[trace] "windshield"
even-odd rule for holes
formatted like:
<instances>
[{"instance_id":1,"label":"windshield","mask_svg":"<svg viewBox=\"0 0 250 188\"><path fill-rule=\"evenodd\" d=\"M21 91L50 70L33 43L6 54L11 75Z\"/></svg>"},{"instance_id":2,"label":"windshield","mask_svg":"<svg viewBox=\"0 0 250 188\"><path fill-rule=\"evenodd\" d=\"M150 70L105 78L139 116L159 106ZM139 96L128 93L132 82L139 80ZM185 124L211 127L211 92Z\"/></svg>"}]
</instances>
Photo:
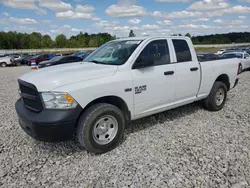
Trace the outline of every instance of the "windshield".
<instances>
[{"instance_id":1,"label":"windshield","mask_svg":"<svg viewBox=\"0 0 250 188\"><path fill-rule=\"evenodd\" d=\"M105 44L101 47L95 51L90 55L86 58L85 58L84 62L92 62L102 64L117 65L121 65L125 63L138 46L141 42L142 41L134 40L124 40L122 41L113 41L106 44Z\"/></svg>"},{"instance_id":2,"label":"windshield","mask_svg":"<svg viewBox=\"0 0 250 188\"><path fill-rule=\"evenodd\" d=\"M41 55L34 55L36 56L32 56L32 58L37 58Z\"/></svg>"}]
</instances>

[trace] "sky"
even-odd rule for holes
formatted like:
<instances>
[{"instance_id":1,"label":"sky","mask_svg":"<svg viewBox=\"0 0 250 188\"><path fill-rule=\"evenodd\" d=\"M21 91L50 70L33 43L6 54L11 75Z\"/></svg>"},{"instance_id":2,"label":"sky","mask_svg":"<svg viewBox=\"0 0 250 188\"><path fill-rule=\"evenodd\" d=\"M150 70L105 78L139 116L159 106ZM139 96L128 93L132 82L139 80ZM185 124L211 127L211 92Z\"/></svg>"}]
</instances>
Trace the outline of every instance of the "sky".
<instances>
[{"instance_id":1,"label":"sky","mask_svg":"<svg viewBox=\"0 0 250 188\"><path fill-rule=\"evenodd\" d=\"M131 28L137 36L144 36L167 35L175 33L185 34L190 32L191 36L221 33L249 31L250 25L250 0L204 0L200 1L188 0L0 0L0 30L7 31L14 31L30 33L34 31L44 34L48 34L54 38L57 35L62 33L69 37L72 35L77 35L80 31L91 33L107 32L118 37L127 37Z\"/></svg>"}]
</instances>

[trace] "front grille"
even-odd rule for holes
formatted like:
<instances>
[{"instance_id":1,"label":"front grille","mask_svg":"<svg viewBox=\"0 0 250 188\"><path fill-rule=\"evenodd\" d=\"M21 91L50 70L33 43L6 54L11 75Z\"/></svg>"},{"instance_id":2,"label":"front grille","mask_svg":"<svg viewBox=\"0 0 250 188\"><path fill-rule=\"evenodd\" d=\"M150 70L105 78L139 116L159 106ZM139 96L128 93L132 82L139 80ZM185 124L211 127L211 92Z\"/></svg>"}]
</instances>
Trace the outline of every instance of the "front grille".
<instances>
[{"instance_id":1,"label":"front grille","mask_svg":"<svg viewBox=\"0 0 250 188\"><path fill-rule=\"evenodd\" d=\"M25 82L21 80L18 80L20 90L20 94L26 108L30 110L38 113L39 112L43 109L43 107L41 99L36 87L33 85L29 83Z\"/></svg>"}]
</instances>

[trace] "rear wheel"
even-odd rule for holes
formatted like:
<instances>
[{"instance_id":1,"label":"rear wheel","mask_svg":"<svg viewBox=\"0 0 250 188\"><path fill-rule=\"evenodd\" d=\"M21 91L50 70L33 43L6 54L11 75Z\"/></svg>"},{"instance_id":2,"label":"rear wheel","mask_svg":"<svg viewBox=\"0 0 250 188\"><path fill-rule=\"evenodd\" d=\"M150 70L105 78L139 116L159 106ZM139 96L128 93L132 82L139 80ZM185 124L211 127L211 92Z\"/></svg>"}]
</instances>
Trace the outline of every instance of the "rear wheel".
<instances>
[{"instance_id":1,"label":"rear wheel","mask_svg":"<svg viewBox=\"0 0 250 188\"><path fill-rule=\"evenodd\" d=\"M16 61L16 66L21 66L21 62L19 60L17 63Z\"/></svg>"},{"instance_id":2,"label":"rear wheel","mask_svg":"<svg viewBox=\"0 0 250 188\"><path fill-rule=\"evenodd\" d=\"M219 81L215 82L209 95L205 100L204 102L205 106L208 110L214 111L218 111L222 109L225 103L227 96L227 86L222 82Z\"/></svg>"},{"instance_id":3,"label":"rear wheel","mask_svg":"<svg viewBox=\"0 0 250 188\"><path fill-rule=\"evenodd\" d=\"M85 113L81 117L78 122L77 129L77 138L79 143L85 148L89 151L93 153L103 153L109 151L113 149L123 140L124 134L125 124L125 120L124 115L120 109L113 105L105 103L99 103L101 104L96 104L87 109Z\"/></svg>"},{"instance_id":4,"label":"rear wheel","mask_svg":"<svg viewBox=\"0 0 250 188\"><path fill-rule=\"evenodd\" d=\"M4 68L4 67L8 67L7 66L6 62L2 62L1 64L0 62L0 66Z\"/></svg>"}]
</instances>

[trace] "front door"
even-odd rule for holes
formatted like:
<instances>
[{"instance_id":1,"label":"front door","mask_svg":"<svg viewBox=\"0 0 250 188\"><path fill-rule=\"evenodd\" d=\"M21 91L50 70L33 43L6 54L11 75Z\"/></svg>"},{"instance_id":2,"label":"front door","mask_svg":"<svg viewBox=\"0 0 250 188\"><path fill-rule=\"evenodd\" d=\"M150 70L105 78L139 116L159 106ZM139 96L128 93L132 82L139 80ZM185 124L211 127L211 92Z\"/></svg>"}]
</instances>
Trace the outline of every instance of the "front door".
<instances>
[{"instance_id":1,"label":"front door","mask_svg":"<svg viewBox=\"0 0 250 188\"><path fill-rule=\"evenodd\" d=\"M134 63L143 63L139 61L142 59L146 60L150 59L154 61L154 65L153 66L135 69L132 69L132 73L134 89L134 104L135 116L143 116L148 114L152 114L165 108L173 103L175 99L175 84L176 78L175 69L175 65L171 63L169 50L167 40L163 39L164 40L154 40L148 43L142 51L137 59Z\"/></svg>"}]
</instances>

